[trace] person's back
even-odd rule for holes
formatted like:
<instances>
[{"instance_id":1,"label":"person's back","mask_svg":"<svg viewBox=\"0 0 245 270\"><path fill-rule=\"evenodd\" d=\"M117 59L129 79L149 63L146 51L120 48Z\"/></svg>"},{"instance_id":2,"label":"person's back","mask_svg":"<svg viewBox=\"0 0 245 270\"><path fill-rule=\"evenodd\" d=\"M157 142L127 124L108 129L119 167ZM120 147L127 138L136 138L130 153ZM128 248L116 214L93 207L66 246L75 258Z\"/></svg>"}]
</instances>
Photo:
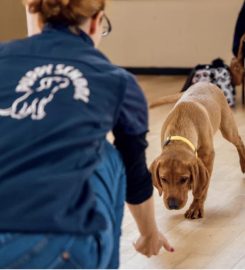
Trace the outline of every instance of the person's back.
<instances>
[{"instance_id":1,"label":"person's back","mask_svg":"<svg viewBox=\"0 0 245 270\"><path fill-rule=\"evenodd\" d=\"M167 251L174 251L164 237L158 230L155 220L152 194L153 190L151 176L146 165L145 150L147 146L146 135L148 129L147 106L143 93L132 75L110 63L103 54L96 49L102 37L111 32L111 25L104 12L105 0L26 0L27 9L33 14L37 13L44 26L42 33L29 38L0 45L0 131L2 135L0 142L0 268L117 268L119 264L119 243L125 199L139 228L140 236L135 245L136 250L147 256L156 255L163 245ZM106 134L112 130L115 138L113 147L106 139ZM102 25L106 21L106 30Z\"/></svg>"},{"instance_id":2,"label":"person's back","mask_svg":"<svg viewBox=\"0 0 245 270\"><path fill-rule=\"evenodd\" d=\"M91 219L97 218L91 215L92 203L90 197L90 188L87 182L102 154L106 133L113 128L125 91L126 80L122 70L113 66L99 51L94 48L91 40L83 33L79 36L72 35L65 27L55 28L51 26L47 26L43 33L27 39L0 46L0 117L0 131L1 135L0 146L1 151L0 164L1 169L0 176L0 230L12 230L49 231L56 230L66 232L77 232L94 231L102 227L95 221L94 225L87 228L83 226L82 222L89 214ZM4 180L11 178L11 187L9 181ZM78 219L81 223L73 222Z\"/></svg>"}]
</instances>

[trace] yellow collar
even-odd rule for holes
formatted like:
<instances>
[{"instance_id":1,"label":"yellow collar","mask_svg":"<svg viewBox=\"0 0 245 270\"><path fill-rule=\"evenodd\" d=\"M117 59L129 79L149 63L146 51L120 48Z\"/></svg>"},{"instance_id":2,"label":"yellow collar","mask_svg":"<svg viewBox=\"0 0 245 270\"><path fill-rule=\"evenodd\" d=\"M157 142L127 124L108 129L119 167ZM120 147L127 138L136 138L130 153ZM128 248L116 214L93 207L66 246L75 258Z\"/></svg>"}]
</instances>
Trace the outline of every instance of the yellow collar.
<instances>
[{"instance_id":1,"label":"yellow collar","mask_svg":"<svg viewBox=\"0 0 245 270\"><path fill-rule=\"evenodd\" d=\"M196 156L196 158L198 157L197 150L193 144L193 143L188 140L187 138L180 136L169 136L164 143L163 146L167 145L170 141L183 141L185 143L192 149Z\"/></svg>"}]
</instances>

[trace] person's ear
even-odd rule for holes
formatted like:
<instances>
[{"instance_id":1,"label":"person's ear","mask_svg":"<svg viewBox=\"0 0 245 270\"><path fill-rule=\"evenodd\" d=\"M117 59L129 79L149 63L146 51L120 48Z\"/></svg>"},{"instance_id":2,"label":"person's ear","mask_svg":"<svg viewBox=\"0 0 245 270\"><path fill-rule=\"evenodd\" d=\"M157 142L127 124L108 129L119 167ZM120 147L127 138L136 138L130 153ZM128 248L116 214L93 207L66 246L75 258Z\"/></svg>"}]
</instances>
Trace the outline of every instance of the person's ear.
<instances>
[{"instance_id":1,"label":"person's ear","mask_svg":"<svg viewBox=\"0 0 245 270\"><path fill-rule=\"evenodd\" d=\"M42 22L41 22L38 14L31 14L29 11L27 5L26 7L26 16L27 26L28 36L31 36L40 33L42 30L43 26Z\"/></svg>"},{"instance_id":2,"label":"person's ear","mask_svg":"<svg viewBox=\"0 0 245 270\"><path fill-rule=\"evenodd\" d=\"M101 11L99 12L91 18L90 28L89 31L89 35L94 36L92 35L96 34L100 26L101 26L104 14L104 11Z\"/></svg>"}]
</instances>

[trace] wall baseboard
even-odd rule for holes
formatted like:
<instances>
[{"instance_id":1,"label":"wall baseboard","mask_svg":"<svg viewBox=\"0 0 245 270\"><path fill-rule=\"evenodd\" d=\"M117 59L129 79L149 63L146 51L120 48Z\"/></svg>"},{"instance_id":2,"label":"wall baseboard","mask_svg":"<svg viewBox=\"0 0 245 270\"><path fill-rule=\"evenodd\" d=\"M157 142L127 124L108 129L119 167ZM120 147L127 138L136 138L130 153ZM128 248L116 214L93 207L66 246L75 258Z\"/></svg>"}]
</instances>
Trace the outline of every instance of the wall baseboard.
<instances>
[{"instance_id":1,"label":"wall baseboard","mask_svg":"<svg viewBox=\"0 0 245 270\"><path fill-rule=\"evenodd\" d=\"M179 75L189 75L192 69L193 68L183 68L175 67L177 68L159 67L123 67L127 70L132 73L136 75L174 75L172 76Z\"/></svg>"}]
</instances>

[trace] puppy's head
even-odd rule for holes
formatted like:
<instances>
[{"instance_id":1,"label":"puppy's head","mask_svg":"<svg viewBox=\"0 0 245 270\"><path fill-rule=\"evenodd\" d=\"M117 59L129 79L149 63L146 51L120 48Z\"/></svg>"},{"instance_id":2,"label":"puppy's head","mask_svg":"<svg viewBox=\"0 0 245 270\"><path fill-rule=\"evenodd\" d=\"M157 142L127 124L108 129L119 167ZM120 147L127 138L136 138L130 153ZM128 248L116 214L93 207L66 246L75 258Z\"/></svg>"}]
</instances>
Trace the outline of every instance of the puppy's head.
<instances>
[{"instance_id":1,"label":"puppy's head","mask_svg":"<svg viewBox=\"0 0 245 270\"><path fill-rule=\"evenodd\" d=\"M163 151L161 155L153 162L150 168L152 176L153 185L158 189L160 197L163 192L163 200L166 208L171 209L180 209L184 207L187 201L188 197L188 191L192 189L195 196L202 192L203 188L202 182L207 182L208 176L205 170L204 166L198 158L190 151L184 149L177 151L172 151L168 149ZM199 179L201 176L204 180Z\"/></svg>"}]
</instances>

